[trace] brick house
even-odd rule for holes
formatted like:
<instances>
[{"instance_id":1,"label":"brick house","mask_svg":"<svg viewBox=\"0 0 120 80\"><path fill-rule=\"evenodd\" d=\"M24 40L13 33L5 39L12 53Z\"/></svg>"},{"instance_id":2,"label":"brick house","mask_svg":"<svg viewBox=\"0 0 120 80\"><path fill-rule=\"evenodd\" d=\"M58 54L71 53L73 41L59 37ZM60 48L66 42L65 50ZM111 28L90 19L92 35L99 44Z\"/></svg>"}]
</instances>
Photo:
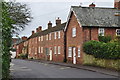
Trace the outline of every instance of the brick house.
<instances>
[{"instance_id":1,"label":"brick house","mask_svg":"<svg viewBox=\"0 0 120 80\"><path fill-rule=\"evenodd\" d=\"M36 54L37 57L35 58L40 59L54 61L63 62L64 56L64 30L63 32L66 23L61 24L61 19L57 18L59 19L56 19L56 26L52 27L52 24L49 20L48 27L46 30L42 30L42 27L37 28L39 29L37 33L37 30L36 33L34 33L30 36L29 41L29 57L35 57Z\"/></svg>"},{"instance_id":2,"label":"brick house","mask_svg":"<svg viewBox=\"0 0 120 80\"><path fill-rule=\"evenodd\" d=\"M24 36L19 40L18 41L16 44L16 57L18 58L19 55L23 52L24 44L24 43L27 39L28 38Z\"/></svg>"},{"instance_id":3,"label":"brick house","mask_svg":"<svg viewBox=\"0 0 120 80\"><path fill-rule=\"evenodd\" d=\"M120 11L118 6L120 6L120 5L118 5L120 2L115 2L115 8L105 8L95 7L95 4L91 3L93 4L89 5L89 7L73 6L71 8L66 25L65 30L66 37L65 41L66 45L66 56L67 62L75 64L82 64L83 60L83 53L82 46L84 42L91 40L98 40L98 36L101 34L103 36L110 35L113 39L116 36L120 36Z\"/></svg>"}]
</instances>

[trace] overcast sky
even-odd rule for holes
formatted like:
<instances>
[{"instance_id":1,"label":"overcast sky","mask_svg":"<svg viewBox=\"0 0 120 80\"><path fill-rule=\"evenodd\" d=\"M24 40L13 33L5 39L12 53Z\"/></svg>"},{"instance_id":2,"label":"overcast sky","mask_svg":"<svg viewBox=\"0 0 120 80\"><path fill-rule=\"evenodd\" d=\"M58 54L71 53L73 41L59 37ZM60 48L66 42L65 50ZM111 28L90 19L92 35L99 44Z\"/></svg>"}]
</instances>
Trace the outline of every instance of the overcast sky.
<instances>
[{"instance_id":1,"label":"overcast sky","mask_svg":"<svg viewBox=\"0 0 120 80\"><path fill-rule=\"evenodd\" d=\"M66 21L70 10L71 5L72 6L79 6L81 4L83 6L84 6L88 7L90 3L91 4L93 1L96 5L96 7L113 7L114 5L114 0L48 0L50 1L46 0L17 0L17 2L21 2L27 4L30 9L31 7L31 12L32 18L33 16L32 22L29 23L29 25L27 25L24 31L19 32L19 35L20 37L25 36L29 37L31 35L31 31L34 30L36 30L37 27L42 26L43 31L45 29L47 29L47 24L50 20L53 24L54 27L55 25L55 19L58 17L60 17L61 21L64 22Z\"/></svg>"}]
</instances>

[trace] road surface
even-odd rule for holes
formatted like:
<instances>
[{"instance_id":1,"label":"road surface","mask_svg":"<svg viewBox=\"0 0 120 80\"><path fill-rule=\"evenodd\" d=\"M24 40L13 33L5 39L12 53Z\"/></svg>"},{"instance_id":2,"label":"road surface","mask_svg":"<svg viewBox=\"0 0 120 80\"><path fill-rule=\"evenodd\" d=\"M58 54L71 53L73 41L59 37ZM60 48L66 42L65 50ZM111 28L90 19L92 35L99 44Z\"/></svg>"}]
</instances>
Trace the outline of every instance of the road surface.
<instances>
[{"instance_id":1,"label":"road surface","mask_svg":"<svg viewBox=\"0 0 120 80\"><path fill-rule=\"evenodd\" d=\"M32 61L23 60L17 59L13 59L11 65L11 76L14 78L117 78L114 76L106 75L101 73L89 71L87 70L85 70L74 68L63 66L51 64L44 63Z\"/></svg>"}]
</instances>

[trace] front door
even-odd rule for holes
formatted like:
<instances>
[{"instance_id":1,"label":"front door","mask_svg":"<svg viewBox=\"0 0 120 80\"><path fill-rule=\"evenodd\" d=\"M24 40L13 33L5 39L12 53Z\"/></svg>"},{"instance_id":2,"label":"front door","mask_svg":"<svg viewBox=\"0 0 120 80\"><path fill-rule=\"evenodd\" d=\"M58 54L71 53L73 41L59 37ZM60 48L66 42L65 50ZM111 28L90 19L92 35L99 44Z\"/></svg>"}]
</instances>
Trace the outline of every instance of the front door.
<instances>
[{"instance_id":1,"label":"front door","mask_svg":"<svg viewBox=\"0 0 120 80\"><path fill-rule=\"evenodd\" d=\"M73 47L73 64L76 64L76 49L77 48Z\"/></svg>"},{"instance_id":2,"label":"front door","mask_svg":"<svg viewBox=\"0 0 120 80\"><path fill-rule=\"evenodd\" d=\"M52 50L50 50L50 61L52 61Z\"/></svg>"}]
</instances>

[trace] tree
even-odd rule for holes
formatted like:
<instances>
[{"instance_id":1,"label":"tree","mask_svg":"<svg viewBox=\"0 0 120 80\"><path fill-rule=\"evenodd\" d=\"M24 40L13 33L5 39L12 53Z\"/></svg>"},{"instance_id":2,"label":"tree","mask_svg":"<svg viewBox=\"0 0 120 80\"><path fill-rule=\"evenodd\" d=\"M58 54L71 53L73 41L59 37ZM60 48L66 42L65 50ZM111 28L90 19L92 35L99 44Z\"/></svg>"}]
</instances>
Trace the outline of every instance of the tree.
<instances>
[{"instance_id":1,"label":"tree","mask_svg":"<svg viewBox=\"0 0 120 80\"><path fill-rule=\"evenodd\" d=\"M20 30L25 28L25 24L26 26L31 20L32 19L30 15L30 9L28 8L27 7L25 4L16 3L12 2L2 2L2 23L1 21L2 29L2 78L6 78L4 79L7 80L9 79L9 75L10 59L10 52L9 54L11 45L12 34L17 33L17 30Z\"/></svg>"}]
</instances>

